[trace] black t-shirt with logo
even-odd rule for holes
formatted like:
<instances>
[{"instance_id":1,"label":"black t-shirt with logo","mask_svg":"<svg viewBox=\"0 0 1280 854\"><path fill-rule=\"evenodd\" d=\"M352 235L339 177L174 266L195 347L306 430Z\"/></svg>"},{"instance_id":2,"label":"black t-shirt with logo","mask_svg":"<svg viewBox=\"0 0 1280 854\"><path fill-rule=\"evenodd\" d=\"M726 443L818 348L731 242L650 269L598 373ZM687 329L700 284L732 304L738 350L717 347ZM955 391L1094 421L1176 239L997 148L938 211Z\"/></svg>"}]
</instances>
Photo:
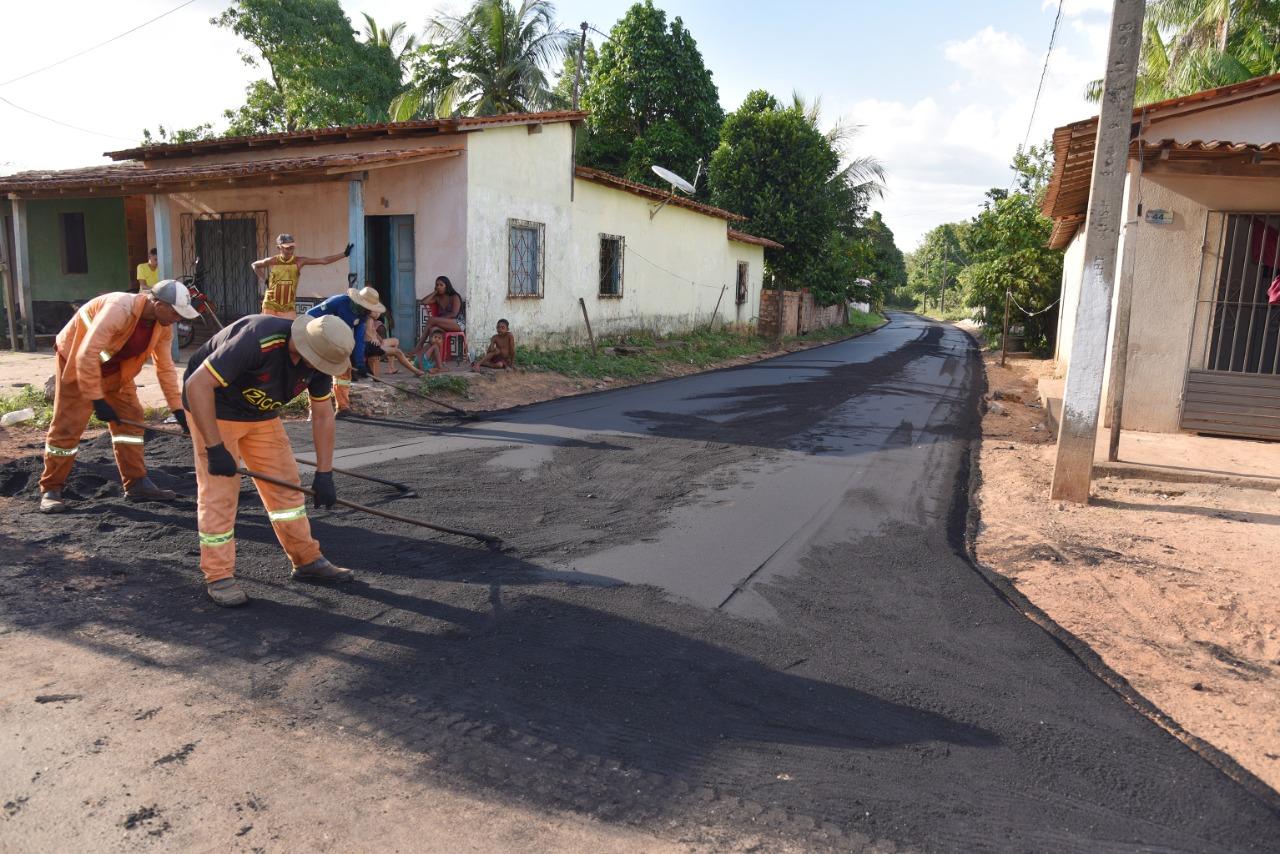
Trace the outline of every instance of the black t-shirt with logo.
<instances>
[{"instance_id":1,"label":"black t-shirt with logo","mask_svg":"<svg viewBox=\"0 0 1280 854\"><path fill-rule=\"evenodd\" d=\"M290 356L288 344L293 320L267 315L250 315L233 322L217 333L191 357L184 375L183 401L186 408L185 380L202 366L213 375L219 386L215 391L216 418L231 421L259 421L277 417L282 408L305 390L313 401L327 400L332 392L332 377L301 362L295 364Z\"/></svg>"}]
</instances>

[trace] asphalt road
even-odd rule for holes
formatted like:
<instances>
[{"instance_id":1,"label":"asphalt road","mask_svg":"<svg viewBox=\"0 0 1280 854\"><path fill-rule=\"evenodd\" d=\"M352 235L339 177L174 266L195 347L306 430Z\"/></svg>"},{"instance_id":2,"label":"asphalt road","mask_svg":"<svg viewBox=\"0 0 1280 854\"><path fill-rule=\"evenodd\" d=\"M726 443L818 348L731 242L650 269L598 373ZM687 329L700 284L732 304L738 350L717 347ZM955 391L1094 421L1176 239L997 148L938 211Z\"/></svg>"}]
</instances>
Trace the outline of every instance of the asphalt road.
<instances>
[{"instance_id":1,"label":"asphalt road","mask_svg":"<svg viewBox=\"0 0 1280 854\"><path fill-rule=\"evenodd\" d=\"M728 847L748 837L770 848L1042 851L1275 851L1280 816L1138 714L991 590L962 554L969 448L976 435L982 364L964 333L905 314L868 336L744 367L523 408L479 423L425 425L376 420L341 423L339 464L410 483L422 497L399 500L384 488L340 478L340 494L449 525L498 532L508 545L500 552L341 511L311 516L328 556L360 571L360 582L341 590L290 584L260 506L245 499L237 532L240 575L256 602L237 614L203 606L195 580L193 518L120 502L105 444L82 451L72 487L88 500L62 520L30 514L3 520L0 549L23 560L0 568L0 619L20 630L72 638L114 655L180 669L245 702L276 704L298 718L421 757L421 774L500 802L574 811L703 847ZM69 564L66 549L93 553L92 569L119 581L105 593L30 595L41 581L90 570ZM157 479L189 491L189 449L162 439L147 448ZM0 493L29 494L37 458L0 466ZM303 451L307 426L290 427Z\"/></svg>"}]
</instances>

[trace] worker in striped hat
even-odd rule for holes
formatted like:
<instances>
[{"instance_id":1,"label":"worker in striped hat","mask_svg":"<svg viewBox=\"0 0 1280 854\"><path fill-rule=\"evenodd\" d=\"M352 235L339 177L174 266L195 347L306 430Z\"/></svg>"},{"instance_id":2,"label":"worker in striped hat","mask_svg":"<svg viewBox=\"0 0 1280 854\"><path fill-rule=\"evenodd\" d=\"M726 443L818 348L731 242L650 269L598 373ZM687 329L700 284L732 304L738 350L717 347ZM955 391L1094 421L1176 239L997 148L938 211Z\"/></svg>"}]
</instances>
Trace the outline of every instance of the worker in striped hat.
<instances>
[{"instance_id":1,"label":"worker in striped hat","mask_svg":"<svg viewBox=\"0 0 1280 854\"><path fill-rule=\"evenodd\" d=\"M156 486L147 475L144 459L144 430L120 423L119 418L140 422L145 418L134 381L149 357L154 361L158 381L168 404L183 429L187 430L175 364L171 354L172 326L180 317L188 319L199 317L186 287L176 280L164 280L145 293L107 293L94 298L81 307L56 337L56 386L53 418L47 434L43 473L39 481L40 513L61 513L67 508L61 493L71 471L82 435L93 413L108 425L127 500L174 500L176 493Z\"/></svg>"}]
</instances>

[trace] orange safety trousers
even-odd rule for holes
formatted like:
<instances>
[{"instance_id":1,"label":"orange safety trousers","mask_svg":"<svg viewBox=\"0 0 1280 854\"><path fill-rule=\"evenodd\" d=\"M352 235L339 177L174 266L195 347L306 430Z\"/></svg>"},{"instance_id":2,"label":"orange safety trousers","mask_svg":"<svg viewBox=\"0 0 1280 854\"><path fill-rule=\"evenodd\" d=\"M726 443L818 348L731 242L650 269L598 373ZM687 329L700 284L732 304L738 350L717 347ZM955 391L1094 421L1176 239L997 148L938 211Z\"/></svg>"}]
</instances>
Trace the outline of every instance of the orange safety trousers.
<instances>
[{"instance_id":1,"label":"orange safety trousers","mask_svg":"<svg viewBox=\"0 0 1280 854\"><path fill-rule=\"evenodd\" d=\"M198 490L197 521L200 543L201 567L207 584L235 575L235 542L234 531L240 491L241 476L218 476L209 474L206 444L197 429L192 429ZM279 418L262 421L231 421L219 419L217 424L223 443L238 465L274 478L300 484L299 472L289 440ZM310 563L321 557L320 545L312 536L307 514L305 494L264 482L254 481L278 540L295 568Z\"/></svg>"},{"instance_id":2,"label":"orange safety trousers","mask_svg":"<svg viewBox=\"0 0 1280 854\"><path fill-rule=\"evenodd\" d=\"M349 368L347 371L340 375L335 376L333 380L333 390L336 407L339 412L350 409L350 387L352 379L352 373Z\"/></svg>"},{"instance_id":3,"label":"orange safety trousers","mask_svg":"<svg viewBox=\"0 0 1280 854\"><path fill-rule=\"evenodd\" d=\"M293 320L297 320L297 312L294 310L287 311L263 307L261 313L272 316Z\"/></svg>"},{"instance_id":4,"label":"orange safety trousers","mask_svg":"<svg viewBox=\"0 0 1280 854\"><path fill-rule=\"evenodd\" d=\"M77 383L64 383L60 381L56 384L53 418L47 434L43 472L39 482L40 491L61 492L73 467L80 440L93 412L91 399L82 394ZM124 487L127 491L147 475L144 459L144 433L142 429L111 422L109 427L112 437L113 449ZM132 379L123 380L121 372L102 376L102 398L107 401L121 418L139 422L144 421L144 412ZM56 362L57 377L63 377L65 358L59 353Z\"/></svg>"}]
</instances>

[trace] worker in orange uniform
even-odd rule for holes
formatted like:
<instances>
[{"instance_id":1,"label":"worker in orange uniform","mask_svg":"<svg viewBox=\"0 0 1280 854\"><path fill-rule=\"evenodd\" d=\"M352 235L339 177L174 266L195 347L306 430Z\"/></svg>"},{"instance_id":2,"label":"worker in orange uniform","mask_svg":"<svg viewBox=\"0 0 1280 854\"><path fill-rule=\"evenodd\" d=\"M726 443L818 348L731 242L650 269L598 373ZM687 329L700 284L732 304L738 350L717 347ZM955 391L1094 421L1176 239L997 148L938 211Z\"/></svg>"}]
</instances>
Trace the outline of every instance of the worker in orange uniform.
<instances>
[{"instance_id":1,"label":"worker in orange uniform","mask_svg":"<svg viewBox=\"0 0 1280 854\"><path fill-rule=\"evenodd\" d=\"M191 418L198 494L197 509L201 562L209 598L222 607L236 607L249 601L235 578L235 522L240 491L239 465L252 471L300 485L300 477L287 434L278 416L282 407L306 390L312 403L312 431L317 466L312 485L318 506L331 507L337 499L331 470L336 426L333 405L314 405L332 398L332 378L349 370L354 341L350 327L337 317L287 319L254 314L232 323L209 340L190 358L184 379L183 398ZM293 567L291 577L298 580L347 582L354 576L350 570L335 566L322 556L319 543L312 537L302 493L262 481L254 481L274 530Z\"/></svg>"},{"instance_id":2,"label":"worker in orange uniform","mask_svg":"<svg viewBox=\"0 0 1280 854\"><path fill-rule=\"evenodd\" d=\"M328 265L350 255L353 245L348 243L343 252L321 258L302 257L295 254L295 241L292 234L284 233L277 236L278 254L253 262L252 268L259 279L266 281L266 289L262 303L262 313L289 319L296 319L296 299L301 270L305 266Z\"/></svg>"},{"instance_id":3,"label":"worker in orange uniform","mask_svg":"<svg viewBox=\"0 0 1280 854\"><path fill-rule=\"evenodd\" d=\"M141 422L145 416L134 382L149 356L154 362L158 381L170 408L186 431L176 370L171 353L172 326L180 317L190 319L198 316L187 288L178 281L164 280L144 293L106 293L83 305L56 337L56 386L53 419L48 432L43 472L39 482L41 513L60 513L67 509L61 492L73 466L80 439L93 413L108 425L127 500L174 500L176 493L158 487L148 478L144 460L144 430L118 422L120 418Z\"/></svg>"}]
</instances>

